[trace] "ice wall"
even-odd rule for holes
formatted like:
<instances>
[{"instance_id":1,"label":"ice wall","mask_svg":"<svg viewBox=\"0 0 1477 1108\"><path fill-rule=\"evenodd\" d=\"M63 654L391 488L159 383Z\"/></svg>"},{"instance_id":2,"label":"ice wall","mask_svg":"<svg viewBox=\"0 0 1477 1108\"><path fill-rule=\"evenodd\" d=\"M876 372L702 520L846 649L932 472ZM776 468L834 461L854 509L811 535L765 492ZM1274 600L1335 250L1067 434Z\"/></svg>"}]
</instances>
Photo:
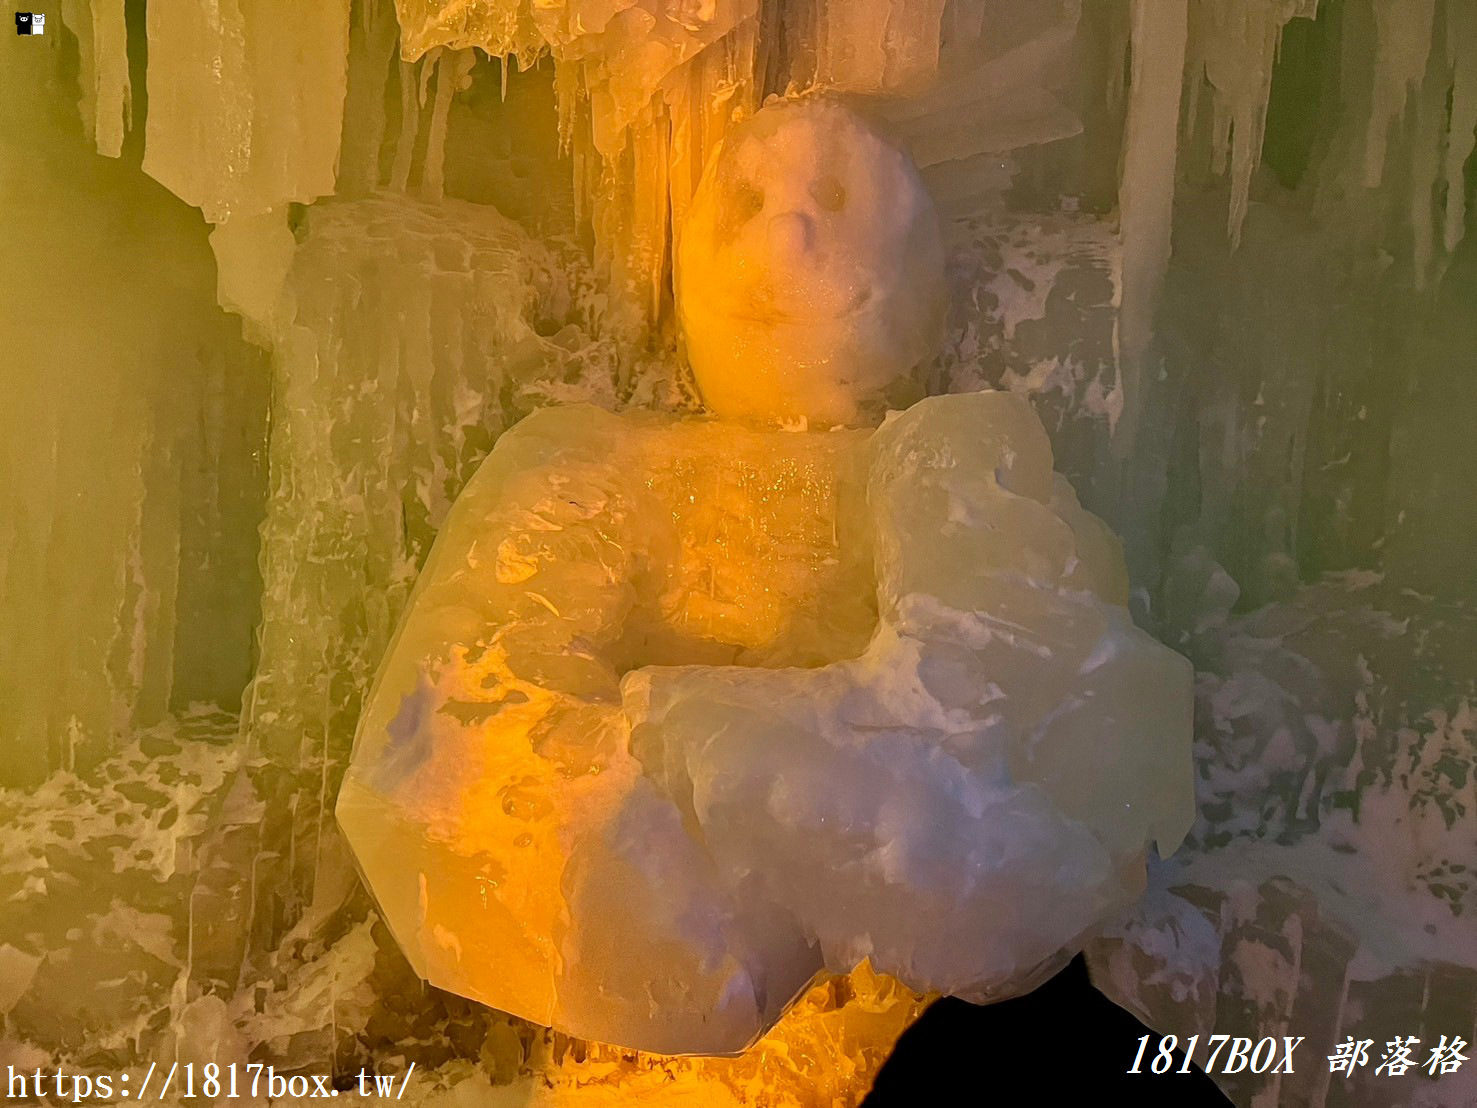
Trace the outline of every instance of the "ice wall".
<instances>
[{"instance_id":1,"label":"ice wall","mask_svg":"<svg viewBox=\"0 0 1477 1108\"><path fill-rule=\"evenodd\" d=\"M1201 819L1190 849L1155 873L1145 904L1090 954L1095 980L1162 1033L1256 1035L1284 1027L1322 1042L1381 1037L1394 1019L1426 1029L1469 1022L1477 952L1470 941L1477 816L1472 790L1472 554L1471 463L1474 240L1465 228L1477 181L1466 69L1477 50L1466 4L1325 3L1315 13L1252 4L1218 12L1217 42L1191 20L1192 71L1181 131L1172 241L1140 400L1147 407L1123 510L1140 511L1138 575L1160 629L1192 657L1200 674L1196 753ZM1225 1078L1235 1102L1386 1103L1390 1092L1364 1075L1331 1090L1325 1075ZM1437 1103L1459 1103L1471 1090L1470 1078L1410 1093ZM1258 134L1244 153L1237 134Z\"/></svg>"},{"instance_id":2,"label":"ice wall","mask_svg":"<svg viewBox=\"0 0 1477 1108\"><path fill-rule=\"evenodd\" d=\"M196 699L236 703L249 672L259 595L253 561L260 500L265 367L211 297L212 269L200 217L137 171L137 150L119 161L98 158L90 149L95 136L118 154L121 122L97 93L92 118L80 124L69 103L76 92L65 65L65 29L59 25L43 39L7 50L2 78L6 117L0 129L0 167L8 217L0 234L0 284L7 304L0 347L0 609L0 784L33 784L59 766L83 768L110 754L118 734ZM127 88L118 52L101 58L84 91ZM91 42L120 47L121 11L109 7Z\"/></svg>"},{"instance_id":3,"label":"ice wall","mask_svg":"<svg viewBox=\"0 0 1477 1108\"><path fill-rule=\"evenodd\" d=\"M1220 89L1203 81L1190 90L1181 142L1183 181L1177 198L1174 261L1168 269L1150 367L1162 384L1140 390L1160 440L1139 450L1140 465L1154 457L1165 487L1156 516L1165 535L1184 529L1214 552L1241 587L1244 606L1276 599L1327 569L1378 568L1402 492L1389 464L1393 437L1402 434L1407 391L1431 371L1417 369L1423 334L1455 306L1443 278L1458 249L1472 191L1470 175L1447 187L1449 158L1470 159L1473 126L1461 84L1477 40L1463 34L1464 4L1437 5L1415 71L1407 24L1393 40L1377 5L1351 1L1324 9L1316 21L1295 17L1283 27L1283 59L1270 79L1271 98L1252 118L1265 120L1264 165L1255 172L1247 204L1215 122ZM1371 118L1384 115L1392 83L1408 90L1403 109L1373 128ZM1460 437L1448 437L1443 450L1453 458L1463 453ZM1136 567L1142 580L1156 577L1148 555ZM1227 241L1224 214L1240 234ZM1229 66L1244 75L1249 62Z\"/></svg>"}]
</instances>

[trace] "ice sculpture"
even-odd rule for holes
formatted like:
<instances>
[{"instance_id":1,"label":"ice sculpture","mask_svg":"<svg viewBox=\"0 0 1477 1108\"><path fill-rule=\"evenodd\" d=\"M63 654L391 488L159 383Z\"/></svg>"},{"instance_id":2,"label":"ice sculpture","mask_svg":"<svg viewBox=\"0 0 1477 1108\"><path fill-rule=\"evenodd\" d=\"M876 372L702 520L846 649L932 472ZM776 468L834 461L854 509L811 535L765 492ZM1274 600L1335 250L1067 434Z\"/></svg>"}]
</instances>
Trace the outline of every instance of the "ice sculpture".
<instances>
[{"instance_id":1,"label":"ice sculpture","mask_svg":"<svg viewBox=\"0 0 1477 1108\"><path fill-rule=\"evenodd\" d=\"M446 518L363 716L337 811L371 888L408 958L431 983L582 1037L665 1053L735 1052L754 1040L822 968L845 972L864 960L912 987L992 1000L1029 988L1078 947L1102 916L1141 889L1146 842L1172 850L1191 820L1189 665L1132 627L1117 541L1053 472L1049 440L1026 400L1005 393L928 398L873 429L788 432L760 422L609 413L581 405L539 411L505 434ZM700 185L681 253L682 319L700 385L719 412L854 426L881 385L907 377L930 325L940 252L931 213L904 157L839 103L810 100L770 106L733 134ZM806 317L805 340L771 341Z\"/></svg>"}]
</instances>

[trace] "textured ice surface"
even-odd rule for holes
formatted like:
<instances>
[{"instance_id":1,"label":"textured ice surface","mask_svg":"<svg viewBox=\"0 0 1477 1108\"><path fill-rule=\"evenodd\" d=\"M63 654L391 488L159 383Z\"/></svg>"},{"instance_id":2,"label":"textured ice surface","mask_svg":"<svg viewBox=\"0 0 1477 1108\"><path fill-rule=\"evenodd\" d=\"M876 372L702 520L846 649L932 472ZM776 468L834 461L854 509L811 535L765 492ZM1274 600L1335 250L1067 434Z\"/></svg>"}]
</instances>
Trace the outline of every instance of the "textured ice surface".
<instances>
[{"instance_id":1,"label":"textured ice surface","mask_svg":"<svg viewBox=\"0 0 1477 1108\"><path fill-rule=\"evenodd\" d=\"M1023 398L980 393L927 400L875 431L796 434L569 408L537 413L506 434L447 517L366 710L337 810L376 898L413 964L433 983L584 1037L667 1052L736 1051L765 1029L819 968L847 971L863 958L911 986L988 999L1023 990L1056 966L1104 913L1139 891L1146 842L1172 850L1190 820L1188 666L1131 626L1116 541L1053 474L1045 433Z\"/></svg>"},{"instance_id":2,"label":"textured ice surface","mask_svg":"<svg viewBox=\"0 0 1477 1108\"><path fill-rule=\"evenodd\" d=\"M252 215L333 193L339 148L348 44L349 4L344 0L331 0L303 11L287 0L247 0L229 5L161 4L148 8L148 104L145 171L218 224L237 214Z\"/></svg>"},{"instance_id":3,"label":"textured ice surface","mask_svg":"<svg viewBox=\"0 0 1477 1108\"><path fill-rule=\"evenodd\" d=\"M630 1103L729 1106L759 1103L809 1108L855 1103L898 1036L920 1011L922 998L867 970L817 982L757 1047L741 1058L666 1058L588 1044L423 986L368 903L346 862L320 873L322 897L279 945L265 950L251 937L251 876L263 872L261 826L268 813L263 794L284 784L240 739L234 716L198 711L134 734L96 768L56 774L33 793L0 790L0 813L9 832L0 848L0 1064L27 1071L60 1063L70 1073L130 1073L136 1086L150 1062L204 1065L259 1062L287 1071L358 1073L361 1067L399 1075L416 1063L402 1103L438 1104L602 1106ZM199 1083L193 1101L177 1083L160 1104L199 1104ZM324 912L343 893L350 893L348 911Z\"/></svg>"},{"instance_id":4,"label":"textured ice surface","mask_svg":"<svg viewBox=\"0 0 1477 1108\"><path fill-rule=\"evenodd\" d=\"M1189 649L1198 662L1196 763L1199 816L1185 850L1150 871L1149 896L1088 950L1095 979L1106 992L1164 1034L1257 1036L1282 1028L1320 1044L1366 1037L1380 1043L1396 1033L1428 1036L1470 1029L1477 976L1477 773L1477 686L1470 661L1477 646L1477 621L1469 603L1444 601L1390 585L1377 574L1336 575L1256 612L1225 619L1228 580L1200 559L1187 559L1177 575L1180 603L1203 613ZM1326 1072L1277 1077L1247 1074L1223 1080L1235 1102L1324 1102ZM1389 1088L1358 1074L1339 1103L1389 1104ZM1463 1104L1472 1087L1444 1077L1434 1090L1443 1104Z\"/></svg>"},{"instance_id":5,"label":"textured ice surface","mask_svg":"<svg viewBox=\"0 0 1477 1108\"><path fill-rule=\"evenodd\" d=\"M676 285L686 350L707 408L722 416L855 424L867 402L874 404L937 348L943 308L943 253L934 209L910 160L850 110L835 101L812 99L773 104L730 132L702 178L682 230Z\"/></svg>"}]
</instances>

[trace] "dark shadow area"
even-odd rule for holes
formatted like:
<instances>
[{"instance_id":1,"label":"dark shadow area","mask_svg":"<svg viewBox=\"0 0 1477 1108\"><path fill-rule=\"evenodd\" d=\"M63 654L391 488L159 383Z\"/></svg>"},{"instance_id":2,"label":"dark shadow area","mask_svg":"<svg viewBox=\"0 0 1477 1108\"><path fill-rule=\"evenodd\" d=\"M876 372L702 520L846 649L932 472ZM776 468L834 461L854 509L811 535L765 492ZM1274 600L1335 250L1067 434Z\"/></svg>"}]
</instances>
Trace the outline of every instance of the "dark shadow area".
<instances>
[{"instance_id":1,"label":"dark shadow area","mask_svg":"<svg viewBox=\"0 0 1477 1108\"><path fill-rule=\"evenodd\" d=\"M950 997L937 1002L902 1036L862 1108L987 1102L990 1089L1029 1091L1031 1103L1069 1106L1101 1102L1107 1097L1139 1107L1161 1105L1189 1108L1230 1106L1231 1102L1195 1064L1182 1073L1184 1054L1177 1050L1166 1074L1150 1073L1150 1064L1158 1049L1160 1036L1092 987L1083 957L1078 956L1061 972L1029 995L989 1006L974 1005ZM1150 1035L1137 1075L1131 1072L1143 1035Z\"/></svg>"}]
</instances>

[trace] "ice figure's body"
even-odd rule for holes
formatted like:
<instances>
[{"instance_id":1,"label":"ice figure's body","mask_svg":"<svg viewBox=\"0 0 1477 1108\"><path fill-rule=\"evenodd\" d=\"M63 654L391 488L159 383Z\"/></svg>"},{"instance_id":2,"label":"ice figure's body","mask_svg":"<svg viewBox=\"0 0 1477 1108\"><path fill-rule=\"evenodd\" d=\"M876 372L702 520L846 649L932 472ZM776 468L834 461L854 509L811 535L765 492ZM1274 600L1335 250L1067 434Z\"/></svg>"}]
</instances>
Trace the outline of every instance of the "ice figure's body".
<instances>
[{"instance_id":1,"label":"ice figure's body","mask_svg":"<svg viewBox=\"0 0 1477 1108\"><path fill-rule=\"evenodd\" d=\"M684 330L701 392L722 419L683 419L573 407L540 411L504 436L445 522L363 718L338 813L386 919L417 969L434 984L583 1037L663 1052L733 1052L755 1039L818 970L847 971L864 958L913 987L990 1000L1025 990L1069 956L1102 915L1137 891L1147 841L1173 848L1191 819L1188 665L1132 627L1117 542L1054 474L1046 433L1024 399L989 392L925 400L874 430L850 429L906 382L938 317L941 257L927 198L905 159L837 104L812 100L768 108L735 132L703 179L682 244L679 280ZM827 431L775 430L802 419Z\"/></svg>"}]
</instances>

